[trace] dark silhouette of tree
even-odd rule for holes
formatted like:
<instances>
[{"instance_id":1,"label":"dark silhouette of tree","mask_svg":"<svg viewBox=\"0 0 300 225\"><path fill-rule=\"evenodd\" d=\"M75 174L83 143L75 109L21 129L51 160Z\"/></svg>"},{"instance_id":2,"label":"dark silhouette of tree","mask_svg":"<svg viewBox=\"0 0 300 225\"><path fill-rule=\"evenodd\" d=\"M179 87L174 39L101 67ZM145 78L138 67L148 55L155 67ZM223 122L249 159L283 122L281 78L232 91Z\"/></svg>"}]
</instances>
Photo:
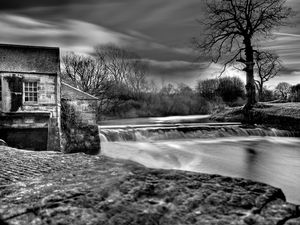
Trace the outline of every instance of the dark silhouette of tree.
<instances>
[{"instance_id":1,"label":"dark silhouette of tree","mask_svg":"<svg viewBox=\"0 0 300 225\"><path fill-rule=\"evenodd\" d=\"M216 91L218 95L222 98L224 102L231 104L236 101L240 98L242 99L245 97L244 88L244 83L237 77L225 77L219 79L219 83L218 87Z\"/></svg>"},{"instance_id":2,"label":"dark silhouette of tree","mask_svg":"<svg viewBox=\"0 0 300 225\"><path fill-rule=\"evenodd\" d=\"M291 85L289 83L285 82L281 82L276 86L275 90L280 96L281 100L282 100L286 101L291 91Z\"/></svg>"},{"instance_id":3,"label":"dark silhouette of tree","mask_svg":"<svg viewBox=\"0 0 300 225\"><path fill-rule=\"evenodd\" d=\"M300 84L297 84L291 87L291 101L294 102L300 102Z\"/></svg>"},{"instance_id":4,"label":"dark silhouette of tree","mask_svg":"<svg viewBox=\"0 0 300 225\"><path fill-rule=\"evenodd\" d=\"M259 38L265 38L270 36L273 29L285 24L285 20L291 15L291 9L285 6L285 0L207 0L206 3L207 14L205 19L199 22L205 26L204 35L202 40L194 38L193 40L195 47L205 54L211 53L213 63L219 62L221 58L225 58L223 73L227 66L236 62L238 62L244 65L244 70L246 73L246 82L247 102L245 106L246 110L251 109L256 102L255 94L254 67L254 54L257 50L253 48L255 43Z\"/></svg>"},{"instance_id":5,"label":"dark silhouette of tree","mask_svg":"<svg viewBox=\"0 0 300 225\"><path fill-rule=\"evenodd\" d=\"M198 81L197 88L196 86L196 91L198 94L200 96L211 102L215 101L215 102L219 100L217 99L222 99L222 101L227 103L227 104L231 105L240 99L245 99L245 90L243 81L238 77L221 77L223 78L213 79L209 79Z\"/></svg>"},{"instance_id":6,"label":"dark silhouette of tree","mask_svg":"<svg viewBox=\"0 0 300 225\"><path fill-rule=\"evenodd\" d=\"M272 78L276 76L278 73L281 67L281 62L280 64L279 56L273 53L266 51L259 51L255 53L255 57L256 71L257 78L255 80L257 87L259 99L260 102L263 98L264 90L264 84Z\"/></svg>"},{"instance_id":7,"label":"dark silhouette of tree","mask_svg":"<svg viewBox=\"0 0 300 225\"><path fill-rule=\"evenodd\" d=\"M196 86L197 93L204 98L210 101L212 101L216 100L217 94L216 96L216 91L218 88L219 84L219 80L217 79L205 79L207 80L202 80L197 83L197 88Z\"/></svg>"}]
</instances>

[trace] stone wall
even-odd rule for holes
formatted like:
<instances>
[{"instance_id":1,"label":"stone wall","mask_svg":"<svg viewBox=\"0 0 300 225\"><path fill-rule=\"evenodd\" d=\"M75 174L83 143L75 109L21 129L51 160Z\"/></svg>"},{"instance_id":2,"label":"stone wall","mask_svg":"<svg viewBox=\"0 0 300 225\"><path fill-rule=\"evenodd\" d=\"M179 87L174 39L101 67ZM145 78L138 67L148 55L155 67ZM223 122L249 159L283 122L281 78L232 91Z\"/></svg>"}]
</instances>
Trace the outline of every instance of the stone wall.
<instances>
[{"instance_id":1,"label":"stone wall","mask_svg":"<svg viewBox=\"0 0 300 225\"><path fill-rule=\"evenodd\" d=\"M66 153L72 153L83 152L87 154L91 154L92 155L100 153L100 140L99 135L98 126L87 125L83 125L79 127L74 127L63 131L62 139L63 147L63 152Z\"/></svg>"},{"instance_id":2,"label":"stone wall","mask_svg":"<svg viewBox=\"0 0 300 225\"><path fill-rule=\"evenodd\" d=\"M13 147L26 149L31 150L47 150L48 135L49 121L50 115L47 111L43 113L2 113L0 117L0 138L6 141L9 146Z\"/></svg>"},{"instance_id":3,"label":"stone wall","mask_svg":"<svg viewBox=\"0 0 300 225\"><path fill-rule=\"evenodd\" d=\"M97 101L93 100L67 100L67 103L74 108L78 115L78 119L84 124L95 125L97 124Z\"/></svg>"},{"instance_id":4,"label":"stone wall","mask_svg":"<svg viewBox=\"0 0 300 225\"><path fill-rule=\"evenodd\" d=\"M57 76L49 75L45 75L14 73L2 73L0 74L2 81L2 104L0 104L0 109L4 112L8 112L12 111L11 109L11 104L12 92L9 87L9 79L15 76L21 78L23 82L30 81L37 82L38 94L38 99L37 103L28 103L24 101L24 95L21 89L20 95L22 98L22 102L19 108L13 111L42 111L51 112L54 118L58 116L57 107L57 98L56 96L58 91L56 87L58 82Z\"/></svg>"},{"instance_id":5,"label":"stone wall","mask_svg":"<svg viewBox=\"0 0 300 225\"><path fill-rule=\"evenodd\" d=\"M25 72L46 73L57 74L60 69L60 65L59 48L54 47L26 46L22 45L18 45L0 44L0 71L13 72Z\"/></svg>"},{"instance_id":6,"label":"stone wall","mask_svg":"<svg viewBox=\"0 0 300 225\"><path fill-rule=\"evenodd\" d=\"M86 124L95 125L97 122L97 106L98 98L91 95L63 82L62 81L61 90L61 96L64 101L65 101L75 109L79 116L78 117L82 123Z\"/></svg>"},{"instance_id":7,"label":"stone wall","mask_svg":"<svg viewBox=\"0 0 300 225\"><path fill-rule=\"evenodd\" d=\"M0 109L1 113L0 118L0 131L3 133L9 130L9 134L15 132L22 133L22 129L27 129L24 135L34 136L38 133L36 129L48 129L48 137L44 140L48 150L61 151L60 135L61 137L60 102L61 96L60 91L61 87L60 80L60 59L59 48L32 46L8 45L0 44L0 70L1 88ZM25 82L37 82L37 100L30 102L25 100ZM36 142L40 147L38 135L37 140L33 139L32 142ZM47 114L47 120L44 120L44 116L41 117L41 114ZM14 146L21 144L19 143L13 143ZM22 145L24 149L28 145ZM43 120L42 124L39 122Z\"/></svg>"}]
</instances>

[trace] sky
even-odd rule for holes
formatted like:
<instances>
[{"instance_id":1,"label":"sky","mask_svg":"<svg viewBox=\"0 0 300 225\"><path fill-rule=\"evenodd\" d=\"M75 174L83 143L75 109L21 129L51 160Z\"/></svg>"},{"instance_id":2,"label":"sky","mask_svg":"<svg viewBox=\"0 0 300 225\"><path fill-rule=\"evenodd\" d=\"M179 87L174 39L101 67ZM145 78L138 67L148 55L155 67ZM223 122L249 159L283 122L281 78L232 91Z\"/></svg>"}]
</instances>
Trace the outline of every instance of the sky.
<instances>
[{"instance_id":1,"label":"sky","mask_svg":"<svg viewBox=\"0 0 300 225\"><path fill-rule=\"evenodd\" d=\"M16 0L3 0L0 7L0 43L24 44L35 45L56 46L61 48L62 54L68 51L73 51L78 53L89 54L93 51L94 46L102 44L114 44L134 51L149 62L150 68L148 77L155 80L158 85L162 85L171 82L175 84L182 82L193 87L199 79L215 78L222 67L220 64L210 64L207 57L198 57L191 44L191 38L200 36L204 33L197 22L203 15L204 0L28 0L24 1ZM280 57L284 67L279 76L265 84L270 87L274 87L279 82L288 82L292 84L300 83L300 1L296 0L287 0L287 4L292 7L294 11L299 11L297 15L290 19L290 26L281 28L275 31L272 40L263 43L264 48L274 50ZM245 81L245 75L232 69L227 71L225 75L238 75Z\"/></svg>"}]
</instances>

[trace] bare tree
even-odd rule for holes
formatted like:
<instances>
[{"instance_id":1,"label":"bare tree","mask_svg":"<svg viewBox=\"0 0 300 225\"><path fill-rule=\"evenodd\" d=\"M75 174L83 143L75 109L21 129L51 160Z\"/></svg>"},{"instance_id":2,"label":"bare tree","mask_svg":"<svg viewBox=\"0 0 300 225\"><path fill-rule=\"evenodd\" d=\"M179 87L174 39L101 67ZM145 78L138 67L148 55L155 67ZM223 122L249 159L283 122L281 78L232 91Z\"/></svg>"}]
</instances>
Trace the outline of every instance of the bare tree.
<instances>
[{"instance_id":1,"label":"bare tree","mask_svg":"<svg viewBox=\"0 0 300 225\"><path fill-rule=\"evenodd\" d=\"M63 68L62 71L63 80L71 83L75 86L81 90L94 95L99 95L99 90L104 91L107 77L107 71L103 62L96 60L92 57L80 55L70 52L63 56L62 59Z\"/></svg>"},{"instance_id":2,"label":"bare tree","mask_svg":"<svg viewBox=\"0 0 300 225\"><path fill-rule=\"evenodd\" d=\"M62 76L64 80L72 84L82 90L98 97L98 109L103 115L103 112L114 110L124 102L131 99L138 99L147 88L146 74L148 70L148 64L144 61L135 53L113 45L96 46L93 56L85 56L72 53L68 53L62 57L63 70L62 71Z\"/></svg>"},{"instance_id":3,"label":"bare tree","mask_svg":"<svg viewBox=\"0 0 300 225\"><path fill-rule=\"evenodd\" d=\"M131 90L132 93L138 94L146 88L146 74L148 70L148 64L144 61L135 53L123 48L118 47L114 45L101 45L95 47L95 55L98 61L100 61L104 63L110 77L114 82L117 86L122 85Z\"/></svg>"},{"instance_id":4,"label":"bare tree","mask_svg":"<svg viewBox=\"0 0 300 225\"><path fill-rule=\"evenodd\" d=\"M280 95L281 100L287 101L285 100L287 100L289 95L291 91L291 85L289 83L285 82L281 82L276 86L275 91L276 92Z\"/></svg>"},{"instance_id":5,"label":"bare tree","mask_svg":"<svg viewBox=\"0 0 300 225\"><path fill-rule=\"evenodd\" d=\"M139 96L142 92L146 90L147 88L148 83L146 79L146 75L148 70L148 63L147 63L139 58L139 57L136 58L131 60L131 64L130 71L126 79L127 81L127 86L131 89L133 93Z\"/></svg>"},{"instance_id":6,"label":"bare tree","mask_svg":"<svg viewBox=\"0 0 300 225\"><path fill-rule=\"evenodd\" d=\"M110 92L111 89L113 89L113 82L109 78L109 74L104 61L98 60L94 57L81 55L70 52L62 57L62 79L66 82L71 84L75 86L81 90L91 94L97 96L98 100L97 105L98 109L99 120L105 110L105 109L109 108L114 103L113 99L107 97L106 93Z\"/></svg>"},{"instance_id":7,"label":"bare tree","mask_svg":"<svg viewBox=\"0 0 300 225\"><path fill-rule=\"evenodd\" d=\"M255 81L257 86L258 92L259 100L261 100L263 96L264 84L272 78L276 76L278 73L281 67L281 62L280 64L279 56L273 53L266 51L257 51L255 54L255 62L257 70L256 69L257 79L256 78Z\"/></svg>"},{"instance_id":8,"label":"bare tree","mask_svg":"<svg viewBox=\"0 0 300 225\"><path fill-rule=\"evenodd\" d=\"M286 0L206 0L207 12L206 19L200 21L205 27L205 34L202 40L192 39L196 47L205 54L211 53L213 62L218 62L222 57L226 56L225 66L223 72L224 72L227 66L235 62L238 62L244 65L244 70L246 73L246 79L247 103L245 106L245 110L252 108L256 101L255 95L254 66L254 54L256 51L253 47L258 38L267 37L271 35L272 29L285 24L285 20L291 15L291 9L285 6Z\"/></svg>"}]
</instances>

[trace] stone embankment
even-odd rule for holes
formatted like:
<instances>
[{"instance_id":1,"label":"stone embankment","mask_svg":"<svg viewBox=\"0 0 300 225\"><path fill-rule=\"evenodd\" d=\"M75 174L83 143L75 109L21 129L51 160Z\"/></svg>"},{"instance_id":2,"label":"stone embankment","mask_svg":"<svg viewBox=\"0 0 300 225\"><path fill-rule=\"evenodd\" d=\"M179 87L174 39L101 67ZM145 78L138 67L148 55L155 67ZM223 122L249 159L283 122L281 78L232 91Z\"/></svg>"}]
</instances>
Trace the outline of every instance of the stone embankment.
<instances>
[{"instance_id":1,"label":"stone embankment","mask_svg":"<svg viewBox=\"0 0 300 225\"><path fill-rule=\"evenodd\" d=\"M250 121L256 124L266 125L271 127L275 127L281 129L293 131L300 131L300 103L257 103L249 113L249 114L246 118L243 112L243 107L229 108L223 111L214 114L211 118L212 120L226 122L242 122L247 123Z\"/></svg>"},{"instance_id":2,"label":"stone embankment","mask_svg":"<svg viewBox=\"0 0 300 225\"><path fill-rule=\"evenodd\" d=\"M84 224L135 225L170 224L174 225L185 224L253 224L300 225L300 210L298 206L286 202L284 195L281 190L268 185L247 180L220 176L180 171L150 169L132 162L110 159L100 155L90 156L82 153L68 154L68 155L56 152L33 152L14 149L8 147L0 146L0 211L1 219L0 224L20 225L59 224Z\"/></svg>"}]
</instances>

